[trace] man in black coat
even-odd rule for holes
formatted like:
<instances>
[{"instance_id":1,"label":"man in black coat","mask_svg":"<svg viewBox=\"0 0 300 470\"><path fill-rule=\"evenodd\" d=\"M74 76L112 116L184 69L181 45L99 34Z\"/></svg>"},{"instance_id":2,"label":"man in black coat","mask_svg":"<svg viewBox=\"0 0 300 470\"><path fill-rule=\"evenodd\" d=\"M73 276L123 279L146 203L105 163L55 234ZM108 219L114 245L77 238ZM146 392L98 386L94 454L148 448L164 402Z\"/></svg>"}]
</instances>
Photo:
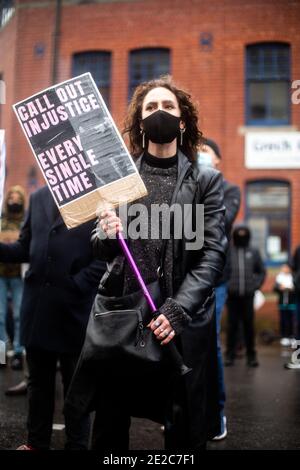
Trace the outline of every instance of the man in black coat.
<instances>
[{"instance_id":1,"label":"man in black coat","mask_svg":"<svg viewBox=\"0 0 300 470\"><path fill-rule=\"evenodd\" d=\"M50 445L55 398L55 380L57 363L59 359L65 394L70 383L84 339L86 327L92 303L95 296L98 284L104 270L104 265L100 261L94 260L90 243L90 236L94 222L88 222L69 231L66 227L48 188L45 186L31 195L28 211L21 229L20 236L16 243L6 244L0 243L0 262L29 263L29 268L25 275L23 296L21 310L21 343L25 346L29 373L28 389L29 393L28 434L28 442L21 450L40 449L49 449ZM66 419L66 449L87 448L89 428L88 418L83 418L78 422Z\"/></svg>"},{"instance_id":2,"label":"man in black coat","mask_svg":"<svg viewBox=\"0 0 300 470\"><path fill-rule=\"evenodd\" d=\"M247 356L247 365L255 368L258 364L256 357L254 329L254 308L253 304L255 291L261 287L264 281L266 274L265 267L259 252L256 248L250 246L250 238L251 234L249 228L243 224L236 226L233 232L233 244L231 248L231 275L229 284L227 305L228 307L228 330L226 360L225 364L228 366L233 365L235 357L235 351L239 321L241 320L243 324Z\"/></svg>"}]
</instances>

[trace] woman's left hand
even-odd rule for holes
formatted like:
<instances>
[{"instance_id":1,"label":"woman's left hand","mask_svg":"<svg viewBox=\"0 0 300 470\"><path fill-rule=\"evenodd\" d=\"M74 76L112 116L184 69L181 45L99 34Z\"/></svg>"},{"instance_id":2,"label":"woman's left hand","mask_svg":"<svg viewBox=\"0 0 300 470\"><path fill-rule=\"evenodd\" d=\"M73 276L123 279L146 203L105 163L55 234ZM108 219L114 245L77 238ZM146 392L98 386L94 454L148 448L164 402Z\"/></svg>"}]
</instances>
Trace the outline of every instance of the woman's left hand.
<instances>
[{"instance_id":1,"label":"woman's left hand","mask_svg":"<svg viewBox=\"0 0 300 470\"><path fill-rule=\"evenodd\" d=\"M161 345L164 345L169 343L175 336L175 332L167 318L162 314L161 314L155 319L151 320L151 322L146 326L150 327L157 339L161 341Z\"/></svg>"}]
</instances>

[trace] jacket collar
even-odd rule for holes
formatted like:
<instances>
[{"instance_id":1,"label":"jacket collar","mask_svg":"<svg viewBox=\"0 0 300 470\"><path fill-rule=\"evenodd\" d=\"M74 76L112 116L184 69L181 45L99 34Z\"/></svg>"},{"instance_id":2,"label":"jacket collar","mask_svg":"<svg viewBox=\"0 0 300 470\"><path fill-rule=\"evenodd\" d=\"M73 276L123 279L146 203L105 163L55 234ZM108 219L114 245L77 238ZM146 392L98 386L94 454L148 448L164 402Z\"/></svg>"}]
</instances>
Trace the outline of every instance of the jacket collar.
<instances>
[{"instance_id":1,"label":"jacket collar","mask_svg":"<svg viewBox=\"0 0 300 470\"><path fill-rule=\"evenodd\" d=\"M178 175L180 176L182 171L186 172L188 168L189 168L192 166L192 162L187 158L185 154L183 154L179 149L178 152Z\"/></svg>"}]
</instances>

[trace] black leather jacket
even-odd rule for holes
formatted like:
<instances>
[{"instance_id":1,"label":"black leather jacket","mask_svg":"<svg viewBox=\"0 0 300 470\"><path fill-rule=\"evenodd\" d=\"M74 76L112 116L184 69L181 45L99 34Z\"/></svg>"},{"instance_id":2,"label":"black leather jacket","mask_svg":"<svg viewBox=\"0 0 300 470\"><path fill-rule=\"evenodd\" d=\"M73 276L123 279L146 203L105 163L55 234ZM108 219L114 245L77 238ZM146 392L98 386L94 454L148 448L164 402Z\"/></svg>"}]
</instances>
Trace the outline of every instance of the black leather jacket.
<instances>
[{"instance_id":1,"label":"black leather jacket","mask_svg":"<svg viewBox=\"0 0 300 470\"><path fill-rule=\"evenodd\" d=\"M212 296L214 287L223 270L227 245L227 239L225 233L225 208L223 204L223 179L221 173L211 168L204 168L200 170L189 161L186 156L178 152L178 176L171 203L183 204L204 204L204 244L199 250L189 249L191 242L189 231L185 228L182 239L174 239L173 287L174 298L190 316L206 313L204 307ZM120 264L120 250L116 240L100 240L97 234L97 228L92 232L92 242L95 255L100 259L108 262L108 270L102 281L108 283L110 275L115 279L115 274L122 272L122 261ZM141 156L137 162L137 167L140 167Z\"/></svg>"}]
</instances>

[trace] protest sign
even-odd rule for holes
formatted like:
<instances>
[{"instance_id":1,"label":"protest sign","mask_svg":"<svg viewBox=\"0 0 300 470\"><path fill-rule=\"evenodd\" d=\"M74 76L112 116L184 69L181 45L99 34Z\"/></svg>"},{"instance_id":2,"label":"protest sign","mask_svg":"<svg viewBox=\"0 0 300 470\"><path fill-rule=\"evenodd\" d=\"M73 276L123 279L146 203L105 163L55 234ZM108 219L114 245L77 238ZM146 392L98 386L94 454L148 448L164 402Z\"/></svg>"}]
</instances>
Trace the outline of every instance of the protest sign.
<instances>
[{"instance_id":1,"label":"protest sign","mask_svg":"<svg viewBox=\"0 0 300 470\"><path fill-rule=\"evenodd\" d=\"M5 131L0 129L0 216L2 213L2 208L4 196L4 192L5 174L6 157L5 140Z\"/></svg>"},{"instance_id":2,"label":"protest sign","mask_svg":"<svg viewBox=\"0 0 300 470\"><path fill-rule=\"evenodd\" d=\"M97 212L109 206L116 207L125 202L130 202L147 194L145 186L118 130L102 98L90 73L87 73L51 87L14 105L14 109L20 123L63 218L68 228L72 228L94 218Z\"/></svg>"}]
</instances>

